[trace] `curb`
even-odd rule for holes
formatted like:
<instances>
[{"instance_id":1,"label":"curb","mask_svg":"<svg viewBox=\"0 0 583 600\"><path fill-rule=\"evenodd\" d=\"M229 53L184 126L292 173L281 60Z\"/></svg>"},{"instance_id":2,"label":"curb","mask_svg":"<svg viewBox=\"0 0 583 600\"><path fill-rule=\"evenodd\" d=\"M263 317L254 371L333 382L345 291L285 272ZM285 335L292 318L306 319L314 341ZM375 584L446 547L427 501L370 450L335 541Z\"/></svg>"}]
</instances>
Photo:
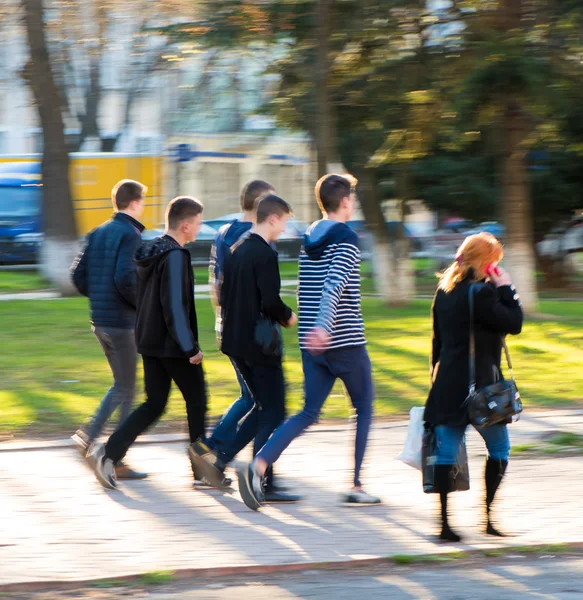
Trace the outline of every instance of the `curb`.
<instances>
[{"instance_id":1,"label":"curb","mask_svg":"<svg viewBox=\"0 0 583 600\"><path fill-rule=\"evenodd\" d=\"M526 545L517 547L505 546L488 549L452 550L437 554L401 555L364 559L337 561L291 563L270 565L254 565L202 568L185 568L167 572L172 581L191 579L210 579L243 576L259 576L315 570L330 571L380 566L393 567L412 566L443 561L469 559L477 556L493 560L512 553L528 554L543 551L565 554L571 551L583 552L583 542ZM40 591L64 591L78 588L111 583L111 587L127 585L138 582L143 583L149 573L145 572L117 577L86 579L25 582L9 584L0 584L0 593L26 593Z\"/></svg>"},{"instance_id":2,"label":"curb","mask_svg":"<svg viewBox=\"0 0 583 600\"><path fill-rule=\"evenodd\" d=\"M42 441L0 442L0 453L11 452L28 452L41 451L49 449L57 449L76 448L75 442L68 438L62 439ZM189 443L189 437L187 433L181 434L154 434L144 435L138 438L133 444L137 445L176 443ZM342 431L350 429L351 425L347 422L346 424L324 424L320 426L314 426L308 434L313 431L325 432L328 431ZM377 424L377 428L384 429L402 428L408 426L408 421L401 420L384 423L381 422Z\"/></svg>"}]
</instances>

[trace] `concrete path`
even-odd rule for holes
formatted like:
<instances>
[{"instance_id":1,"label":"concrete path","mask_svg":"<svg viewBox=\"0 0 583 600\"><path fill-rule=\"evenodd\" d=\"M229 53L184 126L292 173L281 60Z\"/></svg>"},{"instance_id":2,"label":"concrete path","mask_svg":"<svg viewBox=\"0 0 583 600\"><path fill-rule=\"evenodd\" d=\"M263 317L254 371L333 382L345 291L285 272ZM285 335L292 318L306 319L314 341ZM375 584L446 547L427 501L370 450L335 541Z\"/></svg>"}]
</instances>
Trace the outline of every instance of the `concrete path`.
<instances>
[{"instance_id":1,"label":"concrete path","mask_svg":"<svg viewBox=\"0 0 583 600\"><path fill-rule=\"evenodd\" d=\"M365 476L366 488L384 498L383 506L348 508L339 505L340 495L349 486L353 435L351 427L317 426L294 442L276 466L282 480L306 496L298 505L269 506L257 513L247 510L236 491L229 493L193 488L183 441L135 445L127 457L131 464L152 474L148 480L121 484L119 491L107 492L101 488L81 458L69 447L51 447L26 452L4 445L0 457L0 584L41 581L68 581L107 578L154 571L258 565L304 564L381 557L398 554L420 554L446 552L453 548L435 544L437 497L422 494L419 472L392 458L400 452L407 431L404 423L379 424L373 429ZM524 458L513 461L497 502L496 515L501 528L516 535L506 539L493 539L481 534L483 485L483 445L473 430L468 439L472 484L470 492L454 494L451 501L452 524L465 536L465 544L454 549L477 549L501 546L583 541L583 519L581 515L583 456ZM583 431L583 413L575 412L529 416L510 428L513 444L533 443L544 432L567 429Z\"/></svg>"}]
</instances>

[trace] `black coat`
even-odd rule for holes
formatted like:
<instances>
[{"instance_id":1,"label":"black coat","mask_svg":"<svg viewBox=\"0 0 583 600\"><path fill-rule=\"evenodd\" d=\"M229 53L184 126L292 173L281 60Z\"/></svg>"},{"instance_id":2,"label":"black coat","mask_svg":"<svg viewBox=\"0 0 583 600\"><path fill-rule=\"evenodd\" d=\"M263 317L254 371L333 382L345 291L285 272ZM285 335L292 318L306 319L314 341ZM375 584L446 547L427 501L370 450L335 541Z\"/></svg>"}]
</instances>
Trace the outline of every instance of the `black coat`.
<instances>
[{"instance_id":1,"label":"black coat","mask_svg":"<svg viewBox=\"0 0 583 600\"><path fill-rule=\"evenodd\" d=\"M245 359L255 364L278 365L282 358L263 355L254 339L255 327L260 318L261 312L275 323L286 324L293 312L282 300L280 296L281 284L277 254L261 236L252 233L245 239L232 247L232 254L226 257L224 268L224 279L221 287L222 327L221 351L228 356Z\"/></svg>"},{"instance_id":2,"label":"black coat","mask_svg":"<svg viewBox=\"0 0 583 600\"><path fill-rule=\"evenodd\" d=\"M194 300L194 279L190 253L171 237L166 235L143 244L136 255L138 278L137 296L136 341L138 352L144 356L165 357L191 357L199 353L197 319Z\"/></svg>"},{"instance_id":3,"label":"black coat","mask_svg":"<svg viewBox=\"0 0 583 600\"><path fill-rule=\"evenodd\" d=\"M79 292L90 299L91 321L95 326L127 329L133 329L135 324L136 290L136 268L134 256L141 243L141 233L144 229L143 225L125 213L116 213L112 219L95 229L88 235L85 247L74 262L71 270L73 283Z\"/></svg>"},{"instance_id":4,"label":"black coat","mask_svg":"<svg viewBox=\"0 0 583 600\"><path fill-rule=\"evenodd\" d=\"M450 294L438 289L433 302L433 341L431 369L433 383L425 408L425 422L437 425L460 425L468 423L465 409L462 405L468 396L469 380L469 293L470 283L467 279L457 284ZM478 388L492 383L498 378L502 379L501 365L502 337L507 334L520 334L524 316L514 288L509 286L496 287L489 283L481 283L474 294L476 361L476 379Z\"/></svg>"}]
</instances>

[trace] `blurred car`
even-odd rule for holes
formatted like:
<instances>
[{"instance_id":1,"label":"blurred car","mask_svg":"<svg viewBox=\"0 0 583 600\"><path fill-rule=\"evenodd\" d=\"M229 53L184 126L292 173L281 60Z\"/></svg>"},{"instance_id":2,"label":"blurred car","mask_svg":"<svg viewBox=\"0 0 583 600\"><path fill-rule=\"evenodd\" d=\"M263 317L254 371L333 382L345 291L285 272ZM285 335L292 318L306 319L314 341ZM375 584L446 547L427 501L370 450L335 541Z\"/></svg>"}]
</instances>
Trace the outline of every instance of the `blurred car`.
<instances>
[{"instance_id":1,"label":"blurred car","mask_svg":"<svg viewBox=\"0 0 583 600\"><path fill-rule=\"evenodd\" d=\"M282 235L280 236L279 240L294 239L302 237L308 228L308 224L307 224L292 217L288 220L286 228ZM223 226L243 217L243 213L231 213L215 219L206 220L203 224L211 228L216 232Z\"/></svg>"},{"instance_id":2,"label":"blurred car","mask_svg":"<svg viewBox=\"0 0 583 600\"><path fill-rule=\"evenodd\" d=\"M488 221L481 223L477 226L465 232L466 235L472 235L477 233L486 232L491 234L498 238L503 237L505 229L503 225L495 221Z\"/></svg>"},{"instance_id":3,"label":"blurred car","mask_svg":"<svg viewBox=\"0 0 583 600\"><path fill-rule=\"evenodd\" d=\"M208 240L214 240L216 235L217 231L203 222L201 225L201 228L197 236L197 240L203 241ZM149 241L157 237L164 235L165 231L164 225L160 225L156 228L152 229L146 229L142 234L142 241Z\"/></svg>"}]
</instances>

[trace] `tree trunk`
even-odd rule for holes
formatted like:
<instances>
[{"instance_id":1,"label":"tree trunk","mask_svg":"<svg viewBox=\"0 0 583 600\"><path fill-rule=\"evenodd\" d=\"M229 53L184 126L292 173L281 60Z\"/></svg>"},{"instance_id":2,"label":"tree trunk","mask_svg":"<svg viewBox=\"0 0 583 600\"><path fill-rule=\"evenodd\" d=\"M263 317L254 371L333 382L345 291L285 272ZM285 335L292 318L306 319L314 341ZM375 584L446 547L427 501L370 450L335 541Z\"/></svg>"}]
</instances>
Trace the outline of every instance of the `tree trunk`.
<instances>
[{"instance_id":1,"label":"tree trunk","mask_svg":"<svg viewBox=\"0 0 583 600\"><path fill-rule=\"evenodd\" d=\"M525 126L521 112L515 104L511 102L504 113L502 139L503 165L501 197L504 209L505 221L505 261L520 296L523 308L527 312L535 312L537 304L536 273L536 263L533 232L533 222L531 202L527 181L526 152L521 143L525 135Z\"/></svg>"},{"instance_id":2,"label":"tree trunk","mask_svg":"<svg viewBox=\"0 0 583 600\"><path fill-rule=\"evenodd\" d=\"M414 275L409 257L409 241L404 237L389 238L384 215L382 209L378 183L376 173L371 169L364 168L356 173L359 178L359 199L364 216L372 236L372 261L375 290L387 304L395 306L404 305L412 301L415 295L415 288Z\"/></svg>"},{"instance_id":3,"label":"tree trunk","mask_svg":"<svg viewBox=\"0 0 583 600\"><path fill-rule=\"evenodd\" d=\"M523 308L526 312L535 312L537 307L536 266L531 198L528 189L526 159L526 150L521 146L527 134L527 125L519 101L511 95L507 95L503 118L500 151L503 158L501 199L505 217L505 261L520 296ZM503 31L522 28L522 0L500 0L500 24Z\"/></svg>"},{"instance_id":4,"label":"tree trunk","mask_svg":"<svg viewBox=\"0 0 583 600\"><path fill-rule=\"evenodd\" d=\"M24 0L25 20L30 57L25 73L37 106L43 137L44 151L42 165L43 195L43 214L45 238L41 252L41 270L44 276L55 285L65 295L74 293L69 273L69 268L78 249L77 234L69 178L69 158L66 144L62 111L62 100L54 78L49 56L44 25L44 13L42 0Z\"/></svg>"},{"instance_id":5,"label":"tree trunk","mask_svg":"<svg viewBox=\"0 0 583 600\"><path fill-rule=\"evenodd\" d=\"M330 61L329 56L330 14L333 0L317 0L316 13L316 33L317 37L316 44L316 67L314 71L314 83L316 99L316 143L318 158L318 177L321 177L327 173L329 163L331 159L331 126L330 103L328 85Z\"/></svg>"}]
</instances>

